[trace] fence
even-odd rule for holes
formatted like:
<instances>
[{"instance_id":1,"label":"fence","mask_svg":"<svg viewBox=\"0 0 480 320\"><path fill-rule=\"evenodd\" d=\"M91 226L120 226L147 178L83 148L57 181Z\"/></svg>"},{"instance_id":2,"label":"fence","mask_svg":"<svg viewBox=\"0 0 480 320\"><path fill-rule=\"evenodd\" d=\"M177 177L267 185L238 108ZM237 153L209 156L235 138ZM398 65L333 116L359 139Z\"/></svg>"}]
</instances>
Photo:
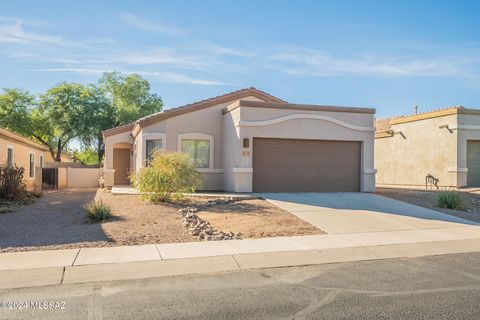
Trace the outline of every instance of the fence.
<instances>
[{"instance_id":1,"label":"fence","mask_svg":"<svg viewBox=\"0 0 480 320\"><path fill-rule=\"evenodd\" d=\"M38 168L41 173L42 189L55 189L78 188L88 188L99 187L99 180L102 174L103 169L94 167L82 167L47 165L47 168Z\"/></svg>"},{"instance_id":2,"label":"fence","mask_svg":"<svg viewBox=\"0 0 480 320\"><path fill-rule=\"evenodd\" d=\"M101 174L101 168L76 168L69 167L67 170L67 184L68 188L74 188L95 187L99 187L99 181Z\"/></svg>"}]
</instances>

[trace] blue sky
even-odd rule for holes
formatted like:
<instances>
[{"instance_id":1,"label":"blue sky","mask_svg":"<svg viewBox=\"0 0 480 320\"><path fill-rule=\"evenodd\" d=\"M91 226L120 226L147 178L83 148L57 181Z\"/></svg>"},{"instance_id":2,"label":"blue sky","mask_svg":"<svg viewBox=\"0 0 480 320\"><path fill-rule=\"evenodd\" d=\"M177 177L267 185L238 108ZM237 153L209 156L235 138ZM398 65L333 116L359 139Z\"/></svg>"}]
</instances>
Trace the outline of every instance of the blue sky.
<instances>
[{"instance_id":1,"label":"blue sky","mask_svg":"<svg viewBox=\"0 0 480 320\"><path fill-rule=\"evenodd\" d=\"M19 1L3 1L0 13L0 87L19 87L38 93L61 81L94 82L105 71L137 72L150 81L153 91L161 95L167 108L191 102L245 87L254 86L290 102L371 107L377 108L377 117L411 113L415 104L421 111L461 104L470 107L480 107L480 1L469 1L235 1Z\"/></svg>"}]
</instances>

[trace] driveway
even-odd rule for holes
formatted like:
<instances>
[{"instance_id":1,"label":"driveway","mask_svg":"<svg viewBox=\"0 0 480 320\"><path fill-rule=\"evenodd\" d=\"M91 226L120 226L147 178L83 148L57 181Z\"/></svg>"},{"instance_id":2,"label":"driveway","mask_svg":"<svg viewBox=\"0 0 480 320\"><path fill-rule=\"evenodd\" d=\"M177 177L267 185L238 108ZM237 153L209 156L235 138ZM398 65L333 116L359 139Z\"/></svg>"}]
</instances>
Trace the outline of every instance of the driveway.
<instances>
[{"instance_id":1,"label":"driveway","mask_svg":"<svg viewBox=\"0 0 480 320\"><path fill-rule=\"evenodd\" d=\"M330 234L338 234L393 231L453 228L478 225L477 223L411 204L374 194L364 193L263 193L259 195L265 199Z\"/></svg>"}]
</instances>

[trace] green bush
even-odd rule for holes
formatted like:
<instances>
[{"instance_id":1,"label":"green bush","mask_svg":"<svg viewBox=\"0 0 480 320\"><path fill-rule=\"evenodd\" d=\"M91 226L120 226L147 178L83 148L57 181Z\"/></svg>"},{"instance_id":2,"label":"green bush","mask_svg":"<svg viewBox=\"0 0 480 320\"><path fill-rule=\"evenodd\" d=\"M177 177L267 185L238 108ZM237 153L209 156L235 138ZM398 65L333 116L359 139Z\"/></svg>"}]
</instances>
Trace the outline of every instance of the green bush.
<instances>
[{"instance_id":1,"label":"green bush","mask_svg":"<svg viewBox=\"0 0 480 320\"><path fill-rule=\"evenodd\" d=\"M437 203L438 207L443 208L462 210L464 206L464 199L461 193L457 191L452 190L449 190L445 191L440 191L437 196Z\"/></svg>"},{"instance_id":2,"label":"green bush","mask_svg":"<svg viewBox=\"0 0 480 320\"><path fill-rule=\"evenodd\" d=\"M142 168L138 174L132 176L133 185L141 192L144 199L148 200L154 203L171 201L172 197L178 199L182 198L182 193L194 192L202 187L199 173L197 172L188 155L184 153L170 152L156 152L150 162L148 167Z\"/></svg>"},{"instance_id":3,"label":"green bush","mask_svg":"<svg viewBox=\"0 0 480 320\"><path fill-rule=\"evenodd\" d=\"M10 166L6 164L0 164L0 201L10 201L15 202L22 203L28 198L29 194L26 189L26 185L23 178L24 174L24 167Z\"/></svg>"},{"instance_id":4,"label":"green bush","mask_svg":"<svg viewBox=\"0 0 480 320\"><path fill-rule=\"evenodd\" d=\"M93 222L102 222L107 220L111 218L112 216L111 210L110 206L106 204L101 201L92 200L84 206L87 212L87 217Z\"/></svg>"}]
</instances>

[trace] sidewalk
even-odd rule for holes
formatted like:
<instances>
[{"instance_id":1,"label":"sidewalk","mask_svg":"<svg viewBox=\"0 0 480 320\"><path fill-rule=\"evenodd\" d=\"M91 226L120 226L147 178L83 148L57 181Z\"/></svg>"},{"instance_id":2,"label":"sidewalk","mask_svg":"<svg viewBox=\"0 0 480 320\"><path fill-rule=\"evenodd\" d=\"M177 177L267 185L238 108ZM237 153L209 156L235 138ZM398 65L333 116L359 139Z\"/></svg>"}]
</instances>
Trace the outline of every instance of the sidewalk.
<instances>
[{"instance_id":1,"label":"sidewalk","mask_svg":"<svg viewBox=\"0 0 480 320\"><path fill-rule=\"evenodd\" d=\"M238 240L207 242L181 243L134 246L38 251L0 254L0 289L61 284L134 279L202 273L233 271L261 268L281 267L366 260L410 257L480 251L480 226L464 226L456 228L354 233Z\"/></svg>"}]
</instances>

